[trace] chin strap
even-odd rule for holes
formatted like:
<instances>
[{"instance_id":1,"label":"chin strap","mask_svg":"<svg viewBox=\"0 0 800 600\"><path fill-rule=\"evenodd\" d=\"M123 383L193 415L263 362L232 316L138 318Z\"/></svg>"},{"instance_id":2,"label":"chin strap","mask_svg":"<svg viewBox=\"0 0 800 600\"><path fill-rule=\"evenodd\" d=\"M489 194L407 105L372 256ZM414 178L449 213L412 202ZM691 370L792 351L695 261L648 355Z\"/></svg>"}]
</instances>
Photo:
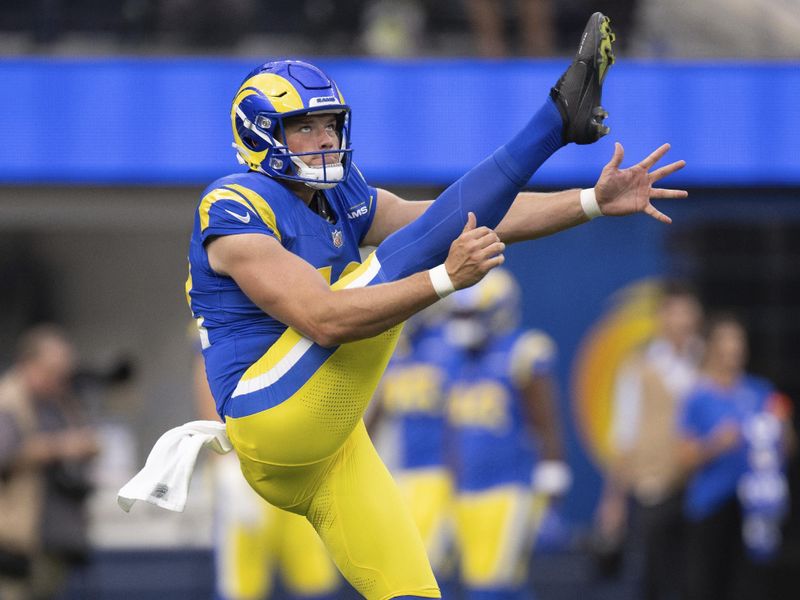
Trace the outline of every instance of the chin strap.
<instances>
[{"instance_id":1,"label":"chin strap","mask_svg":"<svg viewBox=\"0 0 800 600\"><path fill-rule=\"evenodd\" d=\"M341 163L317 167L313 167L308 165L298 157L292 156L291 159L296 168L298 177L302 178L307 186L313 189L329 189L336 186L344 177L344 169Z\"/></svg>"}]
</instances>

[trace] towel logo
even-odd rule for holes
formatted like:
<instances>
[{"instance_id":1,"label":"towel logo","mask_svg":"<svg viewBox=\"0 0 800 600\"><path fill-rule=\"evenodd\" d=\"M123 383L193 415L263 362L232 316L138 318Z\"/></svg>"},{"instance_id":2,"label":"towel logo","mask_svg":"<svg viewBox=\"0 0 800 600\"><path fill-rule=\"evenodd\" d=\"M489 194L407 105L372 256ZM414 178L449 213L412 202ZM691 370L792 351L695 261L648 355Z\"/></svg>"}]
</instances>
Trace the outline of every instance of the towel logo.
<instances>
[{"instance_id":1,"label":"towel logo","mask_svg":"<svg viewBox=\"0 0 800 600\"><path fill-rule=\"evenodd\" d=\"M169 489L168 485L164 483L158 483L154 488L150 495L155 498L161 499L165 497L168 493Z\"/></svg>"},{"instance_id":2,"label":"towel logo","mask_svg":"<svg viewBox=\"0 0 800 600\"><path fill-rule=\"evenodd\" d=\"M332 231L332 240L334 247L338 248L342 247L344 243L342 230L337 230Z\"/></svg>"}]
</instances>

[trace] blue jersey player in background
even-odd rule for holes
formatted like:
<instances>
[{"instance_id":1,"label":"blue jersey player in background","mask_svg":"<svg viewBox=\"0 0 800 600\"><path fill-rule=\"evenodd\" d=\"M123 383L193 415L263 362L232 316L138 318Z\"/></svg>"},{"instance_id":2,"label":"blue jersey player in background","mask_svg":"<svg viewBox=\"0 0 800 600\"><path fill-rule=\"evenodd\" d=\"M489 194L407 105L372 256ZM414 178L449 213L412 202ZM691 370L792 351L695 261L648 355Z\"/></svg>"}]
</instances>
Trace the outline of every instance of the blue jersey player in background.
<instances>
[{"instance_id":1,"label":"blue jersey player in background","mask_svg":"<svg viewBox=\"0 0 800 600\"><path fill-rule=\"evenodd\" d=\"M440 580L449 576L452 569L452 482L446 460L446 423L444 387L458 354L444 340L442 331L443 319L440 312L428 309L409 319L377 392L370 420L381 422L394 444L390 444L394 460L388 459L393 475L418 527L434 572Z\"/></svg>"},{"instance_id":2,"label":"blue jersey player in background","mask_svg":"<svg viewBox=\"0 0 800 600\"><path fill-rule=\"evenodd\" d=\"M505 243L529 240L574 226L600 215L622 215L643 212L666 223L670 220L651 205L651 198L684 197L685 191L654 189L651 184L684 166L682 161L649 171L669 148L665 144L635 166L620 170L624 150L619 143L594 188L549 194L519 193L542 163L566 143L591 143L608 132L600 102L603 81L613 60L609 20L597 12L590 18L574 61L520 132L453 184L433 202L407 202L389 192L369 186L354 164L350 142L350 109L334 80L312 65L298 61L272 61L253 70L235 93L230 116L238 158L249 170L218 179L206 189L198 206L189 251L188 298L199 328L210 387L247 481L262 497L279 508L305 516L312 523L344 576L367 598L441 597L412 517L368 437L361 417L392 354L403 321L451 292L472 285L502 262ZM425 135L409 123L397 123L397 135ZM358 246L378 246L360 265ZM410 103L423 90L408 90Z\"/></svg>"},{"instance_id":3,"label":"blue jersey player in background","mask_svg":"<svg viewBox=\"0 0 800 600\"><path fill-rule=\"evenodd\" d=\"M462 351L462 356L447 385L448 422L451 429L449 451L456 482L456 516L461 566L461 581L469 600L510 600L522 597L529 560L544 502L563 496L570 483L570 472L564 461L560 421L556 407L552 374L556 351L554 341L542 331L520 329L518 325L520 296L518 286L509 271L496 268L475 286L456 293L451 302L452 317L446 330L449 341Z\"/></svg>"}]
</instances>

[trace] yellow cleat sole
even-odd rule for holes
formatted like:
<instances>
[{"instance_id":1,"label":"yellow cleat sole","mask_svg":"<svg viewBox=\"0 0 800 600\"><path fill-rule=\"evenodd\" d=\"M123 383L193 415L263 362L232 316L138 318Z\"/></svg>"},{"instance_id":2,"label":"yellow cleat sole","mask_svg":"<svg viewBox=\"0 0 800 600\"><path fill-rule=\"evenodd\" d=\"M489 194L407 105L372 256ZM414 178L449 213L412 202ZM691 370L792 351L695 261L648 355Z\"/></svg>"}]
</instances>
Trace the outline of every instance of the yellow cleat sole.
<instances>
[{"instance_id":1,"label":"yellow cleat sole","mask_svg":"<svg viewBox=\"0 0 800 600\"><path fill-rule=\"evenodd\" d=\"M597 66L599 77L599 82L602 83L607 73L609 67L614 64L615 58L612 45L616 38L610 24L610 18L604 16L599 28L599 32L601 39L599 47L598 60Z\"/></svg>"}]
</instances>

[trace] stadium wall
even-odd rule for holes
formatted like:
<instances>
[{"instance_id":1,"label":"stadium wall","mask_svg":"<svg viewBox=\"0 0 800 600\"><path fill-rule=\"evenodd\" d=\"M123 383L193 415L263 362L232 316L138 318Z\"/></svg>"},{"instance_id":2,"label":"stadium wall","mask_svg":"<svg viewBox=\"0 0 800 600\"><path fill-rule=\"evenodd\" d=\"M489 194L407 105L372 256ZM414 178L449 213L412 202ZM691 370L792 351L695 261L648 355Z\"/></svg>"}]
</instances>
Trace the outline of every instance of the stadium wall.
<instances>
[{"instance_id":1,"label":"stadium wall","mask_svg":"<svg viewBox=\"0 0 800 600\"><path fill-rule=\"evenodd\" d=\"M0 60L0 127L4 141L0 146L0 183L203 184L235 168L230 142L229 108L232 94L256 61L240 59L54 59L21 58ZM533 183L544 187L592 183L599 167L611 156L614 140L623 141L631 160L668 140L690 167L674 180L684 186L783 186L800 184L800 121L787 117L800 92L800 71L794 63L769 62L683 63L620 61L604 88L604 105L609 109L612 134L592 147L571 147L562 151L537 174ZM516 61L438 60L387 61L350 59L315 61L335 77L353 108L353 139L356 161L370 181L406 185L447 185L513 134L539 105L564 67L564 60Z\"/></svg>"}]
</instances>

